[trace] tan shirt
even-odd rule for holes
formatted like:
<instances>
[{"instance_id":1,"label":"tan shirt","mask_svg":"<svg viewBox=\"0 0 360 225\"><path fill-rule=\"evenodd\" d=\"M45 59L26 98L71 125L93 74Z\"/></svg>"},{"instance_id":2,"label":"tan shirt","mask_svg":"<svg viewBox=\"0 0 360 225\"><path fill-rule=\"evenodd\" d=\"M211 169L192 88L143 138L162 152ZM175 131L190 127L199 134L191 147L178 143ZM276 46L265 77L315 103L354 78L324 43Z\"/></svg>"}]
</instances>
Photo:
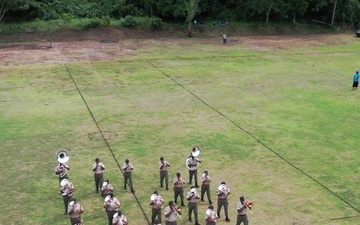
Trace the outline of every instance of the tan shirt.
<instances>
[{"instance_id":1,"label":"tan shirt","mask_svg":"<svg viewBox=\"0 0 360 225\"><path fill-rule=\"evenodd\" d=\"M216 221L218 218L217 214L214 210L208 209L207 210L205 216L205 220L208 222L216 222Z\"/></svg>"},{"instance_id":2,"label":"tan shirt","mask_svg":"<svg viewBox=\"0 0 360 225\"><path fill-rule=\"evenodd\" d=\"M81 217L81 215L84 211L83 206L77 203L73 204L75 205L69 206L68 210L68 214L69 214L71 218L77 218Z\"/></svg>"},{"instance_id":3,"label":"tan shirt","mask_svg":"<svg viewBox=\"0 0 360 225\"><path fill-rule=\"evenodd\" d=\"M163 160L165 161L160 161L159 166L161 172L167 172L167 167L171 166L170 165L167 161Z\"/></svg>"},{"instance_id":4,"label":"tan shirt","mask_svg":"<svg viewBox=\"0 0 360 225\"><path fill-rule=\"evenodd\" d=\"M159 195L158 195L156 199L155 200L150 202L150 205L151 203L153 209L159 209L163 207L164 201L163 197Z\"/></svg>"},{"instance_id":5,"label":"tan shirt","mask_svg":"<svg viewBox=\"0 0 360 225\"><path fill-rule=\"evenodd\" d=\"M123 169L124 173L131 173L132 168L133 170L133 165L129 162L128 164L124 163L123 165Z\"/></svg>"},{"instance_id":6,"label":"tan shirt","mask_svg":"<svg viewBox=\"0 0 360 225\"><path fill-rule=\"evenodd\" d=\"M109 211L118 211L118 207L119 209L121 206L121 205L119 201L116 197L113 197L113 198L106 202L105 200L104 203L104 208L105 208Z\"/></svg>"},{"instance_id":7,"label":"tan shirt","mask_svg":"<svg viewBox=\"0 0 360 225\"><path fill-rule=\"evenodd\" d=\"M128 224L128 222L127 218L123 215L119 216L114 217L116 216L114 216L112 222L113 225L124 225Z\"/></svg>"},{"instance_id":8,"label":"tan shirt","mask_svg":"<svg viewBox=\"0 0 360 225\"><path fill-rule=\"evenodd\" d=\"M185 183L185 180L181 177L177 178L179 177L175 177L173 183L174 183L174 187L179 188L177 189L181 189L182 188L184 183Z\"/></svg>"},{"instance_id":9,"label":"tan shirt","mask_svg":"<svg viewBox=\"0 0 360 225\"><path fill-rule=\"evenodd\" d=\"M223 190L221 191L220 192L218 188L218 199L225 200L229 199L228 198L228 194L229 196L230 194L231 193L229 188L226 186L227 187ZM220 184L219 188L221 186Z\"/></svg>"},{"instance_id":10,"label":"tan shirt","mask_svg":"<svg viewBox=\"0 0 360 225\"><path fill-rule=\"evenodd\" d=\"M110 184L108 184L104 187L103 185L101 188L101 189L104 195L105 194L106 195L112 193L113 192L113 188L112 184L108 183Z\"/></svg>"},{"instance_id":11,"label":"tan shirt","mask_svg":"<svg viewBox=\"0 0 360 225\"><path fill-rule=\"evenodd\" d=\"M194 157L194 160L191 156L188 161L188 165L190 168L194 167L198 167L200 162L200 160L198 158Z\"/></svg>"},{"instance_id":12,"label":"tan shirt","mask_svg":"<svg viewBox=\"0 0 360 225\"><path fill-rule=\"evenodd\" d=\"M62 187L61 186L61 190L63 193L62 195L72 196L74 191L75 191L73 183L72 184L69 180L68 184Z\"/></svg>"},{"instance_id":13,"label":"tan shirt","mask_svg":"<svg viewBox=\"0 0 360 225\"><path fill-rule=\"evenodd\" d=\"M105 170L105 165L103 163L99 162L98 164L96 163L93 164L92 169L93 170L95 169L94 173L99 175L103 174L103 170Z\"/></svg>"},{"instance_id":14,"label":"tan shirt","mask_svg":"<svg viewBox=\"0 0 360 225\"><path fill-rule=\"evenodd\" d=\"M176 210L172 210L174 211L167 217L166 215L173 209L169 206L167 206L164 210L165 218L166 216L166 221L171 222L175 222L177 219L178 212Z\"/></svg>"},{"instance_id":15,"label":"tan shirt","mask_svg":"<svg viewBox=\"0 0 360 225\"><path fill-rule=\"evenodd\" d=\"M187 199L189 199L188 201L193 204L197 202L198 199L200 199L198 192L194 192L194 193L190 191L187 193Z\"/></svg>"},{"instance_id":16,"label":"tan shirt","mask_svg":"<svg viewBox=\"0 0 360 225\"><path fill-rule=\"evenodd\" d=\"M207 176L202 176L202 184L206 186L209 186L211 182L211 179L209 175L205 175Z\"/></svg>"},{"instance_id":17,"label":"tan shirt","mask_svg":"<svg viewBox=\"0 0 360 225\"><path fill-rule=\"evenodd\" d=\"M67 175L67 173L70 168L67 164L63 163L61 166L59 163L55 169L55 173L60 177L65 177L63 176Z\"/></svg>"}]
</instances>

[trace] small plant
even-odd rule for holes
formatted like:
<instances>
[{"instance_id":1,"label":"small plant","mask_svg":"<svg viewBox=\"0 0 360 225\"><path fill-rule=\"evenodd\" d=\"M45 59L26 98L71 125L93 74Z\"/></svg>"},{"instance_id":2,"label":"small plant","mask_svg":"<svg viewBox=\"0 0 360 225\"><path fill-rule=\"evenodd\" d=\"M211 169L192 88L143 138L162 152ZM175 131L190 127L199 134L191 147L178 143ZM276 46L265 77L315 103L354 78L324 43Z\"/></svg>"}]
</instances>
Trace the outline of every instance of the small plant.
<instances>
[{"instance_id":1,"label":"small plant","mask_svg":"<svg viewBox=\"0 0 360 225\"><path fill-rule=\"evenodd\" d=\"M91 19L90 21L83 26L83 30L89 30L94 28L99 27L103 24L101 24L101 19Z\"/></svg>"},{"instance_id":2,"label":"small plant","mask_svg":"<svg viewBox=\"0 0 360 225\"><path fill-rule=\"evenodd\" d=\"M150 28L153 30L163 30L164 28L164 24L161 18L156 17L152 17L154 18L151 18L150 23L151 21L150 26Z\"/></svg>"},{"instance_id":3,"label":"small plant","mask_svg":"<svg viewBox=\"0 0 360 225\"><path fill-rule=\"evenodd\" d=\"M127 27L135 27L137 24L135 20L132 16L129 15L125 17L122 21L122 26Z\"/></svg>"}]
</instances>

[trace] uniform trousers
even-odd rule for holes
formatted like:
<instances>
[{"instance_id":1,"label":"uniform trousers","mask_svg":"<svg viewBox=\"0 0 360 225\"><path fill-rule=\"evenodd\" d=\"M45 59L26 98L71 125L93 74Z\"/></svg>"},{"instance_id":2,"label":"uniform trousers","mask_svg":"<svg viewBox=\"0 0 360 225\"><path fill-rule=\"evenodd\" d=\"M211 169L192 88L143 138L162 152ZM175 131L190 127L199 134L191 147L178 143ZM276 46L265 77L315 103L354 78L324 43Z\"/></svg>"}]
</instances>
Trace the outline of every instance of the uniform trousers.
<instances>
[{"instance_id":1,"label":"uniform trousers","mask_svg":"<svg viewBox=\"0 0 360 225\"><path fill-rule=\"evenodd\" d=\"M160 224L162 223L161 216L161 208L157 209L152 208L152 223L154 223L156 216Z\"/></svg>"},{"instance_id":2,"label":"uniform trousers","mask_svg":"<svg viewBox=\"0 0 360 225\"><path fill-rule=\"evenodd\" d=\"M177 200L179 195L180 195L181 201L181 205L185 204L184 203L184 192L182 187L180 188L178 188L174 187L174 198L175 204L177 204Z\"/></svg>"},{"instance_id":3,"label":"uniform trousers","mask_svg":"<svg viewBox=\"0 0 360 225\"><path fill-rule=\"evenodd\" d=\"M172 222L166 221L165 225L177 225L177 221Z\"/></svg>"},{"instance_id":4,"label":"uniform trousers","mask_svg":"<svg viewBox=\"0 0 360 225\"><path fill-rule=\"evenodd\" d=\"M129 180L129 187L131 188L133 187L132 182L132 174L130 173L126 173L125 171L124 176L124 187L125 189Z\"/></svg>"},{"instance_id":5,"label":"uniform trousers","mask_svg":"<svg viewBox=\"0 0 360 225\"><path fill-rule=\"evenodd\" d=\"M222 200L224 199L218 199L217 206L217 213L220 218L220 212L222 207L224 206L224 208L225 216L228 217L228 200L226 199Z\"/></svg>"},{"instance_id":6,"label":"uniform trousers","mask_svg":"<svg viewBox=\"0 0 360 225\"><path fill-rule=\"evenodd\" d=\"M66 215L68 211L68 206L69 202L72 197L73 196L63 195L63 199L65 210Z\"/></svg>"},{"instance_id":7,"label":"uniform trousers","mask_svg":"<svg viewBox=\"0 0 360 225\"><path fill-rule=\"evenodd\" d=\"M210 185L202 185L201 188L201 200L204 200L204 197L205 193L206 193L209 203L211 202L210 191Z\"/></svg>"},{"instance_id":8,"label":"uniform trousers","mask_svg":"<svg viewBox=\"0 0 360 225\"><path fill-rule=\"evenodd\" d=\"M162 188L163 186L163 182L165 178L165 183L167 188L168 186L168 172L166 171L164 172L160 171L160 184Z\"/></svg>"},{"instance_id":9,"label":"uniform trousers","mask_svg":"<svg viewBox=\"0 0 360 225\"><path fill-rule=\"evenodd\" d=\"M191 218L192 211L194 211L194 216L195 222L198 222L198 207L197 203L188 203L188 215L190 220Z\"/></svg>"},{"instance_id":10,"label":"uniform trousers","mask_svg":"<svg viewBox=\"0 0 360 225\"><path fill-rule=\"evenodd\" d=\"M196 185L198 185L197 172L197 170L189 170L189 181L191 185L192 181L192 180L194 176L195 184Z\"/></svg>"},{"instance_id":11,"label":"uniform trousers","mask_svg":"<svg viewBox=\"0 0 360 225\"><path fill-rule=\"evenodd\" d=\"M112 211L106 210L106 211L108 218L109 223L107 224L112 225L112 222L114 214L118 212L116 211Z\"/></svg>"},{"instance_id":12,"label":"uniform trousers","mask_svg":"<svg viewBox=\"0 0 360 225\"><path fill-rule=\"evenodd\" d=\"M81 217L77 218L70 218L71 225L76 225L81 223Z\"/></svg>"},{"instance_id":13,"label":"uniform trousers","mask_svg":"<svg viewBox=\"0 0 360 225\"><path fill-rule=\"evenodd\" d=\"M216 225L216 222L208 222L207 220L206 225Z\"/></svg>"},{"instance_id":14,"label":"uniform trousers","mask_svg":"<svg viewBox=\"0 0 360 225\"><path fill-rule=\"evenodd\" d=\"M103 182L103 177L102 173L101 175L98 175L94 174L94 178L95 182L96 191L99 191L99 188L100 190Z\"/></svg>"},{"instance_id":15,"label":"uniform trousers","mask_svg":"<svg viewBox=\"0 0 360 225\"><path fill-rule=\"evenodd\" d=\"M238 214L237 216L237 220L236 225L240 225L243 221L244 225L248 225L249 223L246 213L245 215L242 215Z\"/></svg>"}]
</instances>

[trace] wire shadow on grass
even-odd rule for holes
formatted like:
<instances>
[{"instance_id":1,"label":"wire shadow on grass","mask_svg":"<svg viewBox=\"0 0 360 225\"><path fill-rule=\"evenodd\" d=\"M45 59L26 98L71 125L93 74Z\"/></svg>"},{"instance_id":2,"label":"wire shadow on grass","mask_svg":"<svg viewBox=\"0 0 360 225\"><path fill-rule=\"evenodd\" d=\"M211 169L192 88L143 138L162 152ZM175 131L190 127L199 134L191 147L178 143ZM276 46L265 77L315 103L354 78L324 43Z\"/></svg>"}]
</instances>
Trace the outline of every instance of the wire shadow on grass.
<instances>
[{"instance_id":1,"label":"wire shadow on grass","mask_svg":"<svg viewBox=\"0 0 360 225\"><path fill-rule=\"evenodd\" d=\"M309 178L336 197L360 214L360 210L358 209L346 200L331 190L326 186L316 179L298 167L289 161L277 152L271 148L251 133L245 129L225 115L205 101L198 96L193 92L177 81L170 75L166 73L160 69L155 65L152 62L148 61L149 64L165 76L181 87L206 106L215 112L244 132L263 146L274 154L279 158L292 167L301 173ZM343 219L352 218L350 217L345 217L341 218L337 218L339 219Z\"/></svg>"},{"instance_id":2,"label":"wire shadow on grass","mask_svg":"<svg viewBox=\"0 0 360 225\"><path fill-rule=\"evenodd\" d=\"M64 67L65 65L66 70L74 85L88 111L101 136L113 157L122 175L124 175L123 171L109 143L106 138L105 133L107 131L102 131L95 117L92 112L83 95L80 90L67 65L65 63ZM141 204L138 198L135 193L136 192L132 192L133 196L134 197L142 212L144 216L144 217L149 225L151 224L146 214L144 209ZM128 184L130 188L130 184L128 182Z\"/></svg>"}]
</instances>

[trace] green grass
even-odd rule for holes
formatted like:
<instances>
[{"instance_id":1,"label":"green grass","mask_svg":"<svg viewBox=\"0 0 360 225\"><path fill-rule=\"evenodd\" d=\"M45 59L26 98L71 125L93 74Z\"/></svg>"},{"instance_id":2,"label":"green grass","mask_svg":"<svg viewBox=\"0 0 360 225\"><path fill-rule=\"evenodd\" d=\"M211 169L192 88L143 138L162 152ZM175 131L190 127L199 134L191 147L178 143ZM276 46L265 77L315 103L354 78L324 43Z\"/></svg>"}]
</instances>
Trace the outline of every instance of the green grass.
<instances>
[{"instance_id":1,"label":"green grass","mask_svg":"<svg viewBox=\"0 0 360 225\"><path fill-rule=\"evenodd\" d=\"M106 224L106 218L101 198L95 194L91 168L94 158L99 157L107 167L105 175L115 187L115 194L123 205L122 209L132 224L147 224L139 206L130 192L122 191L123 179L113 157L88 111L87 105L105 136L120 166L127 157L134 165L134 183L137 197L150 218L149 199L153 191L158 189L158 160L162 155L171 163L170 174L171 180L179 170L187 180L188 174L184 164L193 143L200 143L202 150L199 177L203 170L208 170L212 179L212 196L215 203L215 192L221 181L226 181L232 192L229 211L233 224L236 217L236 206L239 196L244 195L254 202L253 215L248 216L252 224L357 224L360 206L360 192L358 188L360 163L357 137L359 114L357 105L358 91L351 91L352 73L358 68L359 45L350 38L344 45L294 48L272 51L265 49L253 50L245 44L239 44L226 48L222 45L200 44L195 38L184 45L162 47L161 43L145 49L136 50L137 57L127 58L112 62L84 63L67 65L87 104L85 105L63 65L20 67L2 67L1 75L0 121L2 150L2 157L0 181L2 182L0 224L69 224L68 217L63 215L63 205L54 171L56 165L55 152L66 147L71 153L69 176L76 188L75 196L85 209L83 217L85 224ZM172 191L159 190L167 202L173 199ZM202 225L207 204L200 203L200 217ZM187 215L185 206L183 221L177 224L186 224ZM217 224L227 224L222 218ZM169 75L176 83L162 73Z\"/></svg>"}]
</instances>

